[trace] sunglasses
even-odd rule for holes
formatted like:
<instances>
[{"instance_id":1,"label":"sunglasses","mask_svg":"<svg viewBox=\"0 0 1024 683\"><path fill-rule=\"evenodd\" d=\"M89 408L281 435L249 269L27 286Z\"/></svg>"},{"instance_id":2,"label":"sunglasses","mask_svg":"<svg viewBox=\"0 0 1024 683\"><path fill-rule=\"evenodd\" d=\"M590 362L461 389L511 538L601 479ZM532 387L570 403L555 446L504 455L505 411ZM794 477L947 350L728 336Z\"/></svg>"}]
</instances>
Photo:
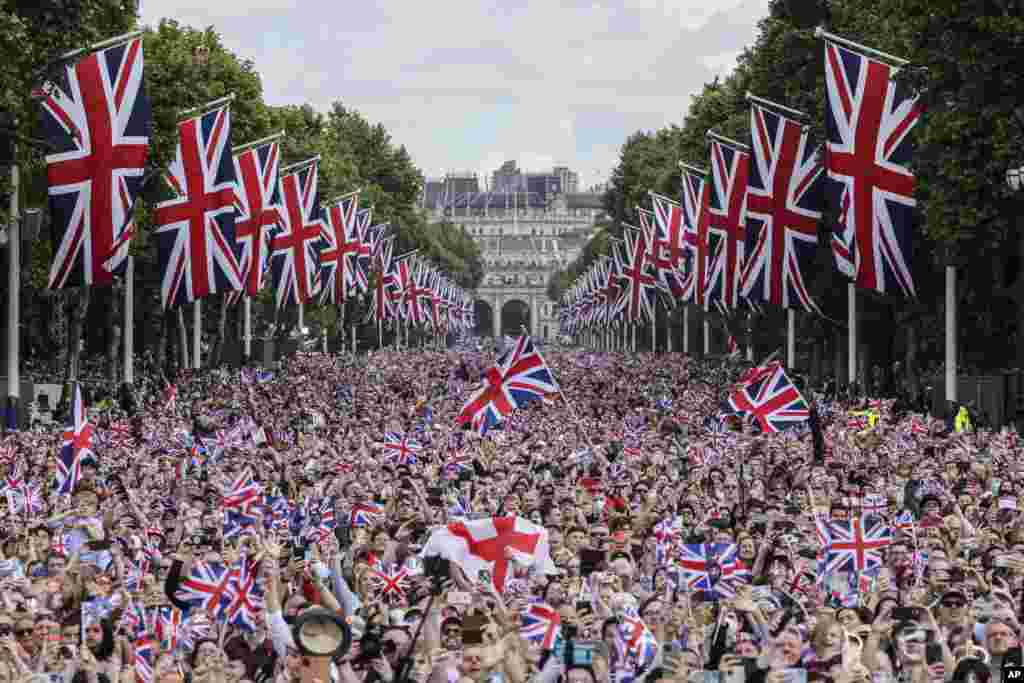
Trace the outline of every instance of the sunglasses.
<instances>
[{"instance_id":1,"label":"sunglasses","mask_svg":"<svg viewBox=\"0 0 1024 683\"><path fill-rule=\"evenodd\" d=\"M962 601L954 600L950 600L948 601L943 601L941 604L942 607L950 609L958 609L966 607L966 602Z\"/></svg>"},{"instance_id":2,"label":"sunglasses","mask_svg":"<svg viewBox=\"0 0 1024 683\"><path fill-rule=\"evenodd\" d=\"M14 632L16 636L21 637L25 637L31 635L35 633L34 627L29 628L17 629Z\"/></svg>"}]
</instances>

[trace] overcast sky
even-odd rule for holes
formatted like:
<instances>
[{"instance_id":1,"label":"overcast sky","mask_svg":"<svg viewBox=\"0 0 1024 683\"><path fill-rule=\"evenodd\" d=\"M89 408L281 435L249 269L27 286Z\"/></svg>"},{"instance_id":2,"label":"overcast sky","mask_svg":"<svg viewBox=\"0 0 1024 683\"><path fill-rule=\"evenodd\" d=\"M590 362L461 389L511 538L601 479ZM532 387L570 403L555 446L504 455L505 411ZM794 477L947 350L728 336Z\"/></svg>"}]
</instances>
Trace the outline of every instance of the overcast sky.
<instances>
[{"instance_id":1,"label":"overcast sky","mask_svg":"<svg viewBox=\"0 0 1024 683\"><path fill-rule=\"evenodd\" d=\"M309 103L325 111L335 99L385 125L397 143L405 144L416 163L429 178L451 170L488 173L506 160L516 159L522 169L539 171L564 164L580 172L584 186L606 178L626 137L639 129L652 130L681 120L693 94L718 74L728 74L742 48L754 40L758 20L767 14L768 0L608 0L604 1L548 0L376 0L366 3L334 0L142 0L143 20L152 25L165 16L196 27L214 26L230 50L253 61L262 76L265 100L272 105Z\"/></svg>"}]
</instances>

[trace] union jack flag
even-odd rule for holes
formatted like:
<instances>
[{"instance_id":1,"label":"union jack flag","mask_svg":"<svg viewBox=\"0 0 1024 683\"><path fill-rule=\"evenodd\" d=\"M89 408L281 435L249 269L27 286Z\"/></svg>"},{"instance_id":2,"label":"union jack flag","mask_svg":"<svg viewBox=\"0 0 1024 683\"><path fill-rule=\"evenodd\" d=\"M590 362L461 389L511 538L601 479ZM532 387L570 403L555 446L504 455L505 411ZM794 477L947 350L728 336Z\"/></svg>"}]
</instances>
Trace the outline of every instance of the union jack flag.
<instances>
[{"instance_id":1,"label":"union jack flag","mask_svg":"<svg viewBox=\"0 0 1024 683\"><path fill-rule=\"evenodd\" d=\"M681 205L665 197L651 192L655 229L653 247L654 263L661 288L672 296L674 300L683 301L687 294L687 279L683 271L689 251L697 249L696 235L686 230L683 224L683 211Z\"/></svg>"},{"instance_id":2,"label":"union jack flag","mask_svg":"<svg viewBox=\"0 0 1024 683\"><path fill-rule=\"evenodd\" d=\"M821 212L823 170L818 158L819 149L810 146L807 132L799 122L756 103L751 103L752 156L749 177L746 247L748 255L742 278L744 297L786 308L799 306L808 311L820 312L804 281L802 268L813 260L817 246L817 227Z\"/></svg>"},{"instance_id":3,"label":"union jack flag","mask_svg":"<svg viewBox=\"0 0 1024 683\"><path fill-rule=\"evenodd\" d=\"M75 383L70 420L64 431L62 448L58 455L57 460L58 494L71 494L81 478L81 470L82 460L92 457L93 435L93 427L88 421L85 407L82 399L80 385Z\"/></svg>"},{"instance_id":4,"label":"union jack flag","mask_svg":"<svg viewBox=\"0 0 1024 683\"><path fill-rule=\"evenodd\" d=\"M741 385L734 389L728 399L729 406L737 414L747 418L753 418L760 427L762 433L779 432L805 422L809 417L809 408L803 397L787 376L781 364L776 361L752 370L743 379Z\"/></svg>"},{"instance_id":5,"label":"union jack flag","mask_svg":"<svg viewBox=\"0 0 1024 683\"><path fill-rule=\"evenodd\" d=\"M472 394L457 418L457 424L470 423L481 435L510 415L513 411L531 401L542 399L546 394L558 391L553 375L529 336L524 335L519 338L513 348L496 361L495 365L484 372L482 386Z\"/></svg>"},{"instance_id":6,"label":"union jack flag","mask_svg":"<svg viewBox=\"0 0 1024 683\"><path fill-rule=\"evenodd\" d=\"M245 293L250 297L256 297L263 288L264 283L263 276L269 261L269 245L272 234L281 223L284 209L281 199L279 179L280 143L275 140L246 149L234 156L235 173L238 180L234 201L237 212L235 226L236 240L240 248L239 266L245 283Z\"/></svg>"},{"instance_id":7,"label":"union jack flag","mask_svg":"<svg viewBox=\"0 0 1024 683\"><path fill-rule=\"evenodd\" d=\"M242 290L243 285L235 238L235 169L230 152L230 110L225 106L180 123L177 153L165 177L175 194L175 198L157 204L154 213L162 282L161 289L164 309L197 300L217 292Z\"/></svg>"},{"instance_id":8,"label":"union jack flag","mask_svg":"<svg viewBox=\"0 0 1024 683\"><path fill-rule=\"evenodd\" d=\"M637 671L643 670L655 659L658 648L658 642L654 634L640 617L627 615L623 617L619 626L619 634L623 651L622 655L633 665Z\"/></svg>"},{"instance_id":9,"label":"union jack flag","mask_svg":"<svg viewBox=\"0 0 1024 683\"><path fill-rule=\"evenodd\" d=\"M708 207L709 237L714 237L714 248L709 241L710 260L707 273L707 292L709 301L721 303L728 311L738 308L745 244L749 159L749 148L745 145L724 139L710 133L711 189Z\"/></svg>"},{"instance_id":10,"label":"union jack flag","mask_svg":"<svg viewBox=\"0 0 1024 683\"><path fill-rule=\"evenodd\" d=\"M152 683L154 674L155 644L153 640L148 636L144 636L134 643L134 666L136 683Z\"/></svg>"},{"instance_id":11,"label":"union jack flag","mask_svg":"<svg viewBox=\"0 0 1024 683\"><path fill-rule=\"evenodd\" d=\"M699 590L712 591L721 596L729 597L734 596L737 584L749 582L751 572L738 557L738 546L734 544L682 544L676 562L683 569L683 578L687 590Z\"/></svg>"},{"instance_id":12,"label":"union jack flag","mask_svg":"<svg viewBox=\"0 0 1024 683\"><path fill-rule=\"evenodd\" d=\"M327 497L317 500L307 499L307 506L305 518L305 524L306 530L304 535L306 542L319 543L325 540L336 527L334 508L335 502L334 497Z\"/></svg>"},{"instance_id":13,"label":"union jack flag","mask_svg":"<svg viewBox=\"0 0 1024 683\"><path fill-rule=\"evenodd\" d=\"M837 268L855 281L858 287L886 293L896 288L906 296L916 296L911 270L912 237L916 202L914 196L915 179L909 168L913 150L910 133L922 115L919 98L893 79L896 68L825 38L827 169L826 198L839 209L839 224L833 235L832 246Z\"/></svg>"},{"instance_id":14,"label":"union jack flag","mask_svg":"<svg viewBox=\"0 0 1024 683\"><path fill-rule=\"evenodd\" d=\"M408 569L403 566L391 565L387 567L379 566L371 568L370 578L371 586L379 598L390 604L403 604L407 602L406 592L410 587Z\"/></svg>"},{"instance_id":15,"label":"union jack flag","mask_svg":"<svg viewBox=\"0 0 1024 683\"><path fill-rule=\"evenodd\" d=\"M914 514L908 510L904 510L893 519L894 527L902 531L914 531L916 524L916 520Z\"/></svg>"},{"instance_id":16,"label":"union jack flag","mask_svg":"<svg viewBox=\"0 0 1024 683\"><path fill-rule=\"evenodd\" d=\"M538 643L543 650L551 650L561 633L560 614L548 604L542 603L534 603L521 612L521 623L520 636L531 642Z\"/></svg>"},{"instance_id":17,"label":"union jack flag","mask_svg":"<svg viewBox=\"0 0 1024 683\"><path fill-rule=\"evenodd\" d=\"M650 263L647 257L648 245L642 231L627 230L625 235L626 239L626 252L621 263L620 278L622 285L622 292L616 307L616 312L624 312L627 320L634 322L644 319L653 318L657 284L657 280L648 267Z\"/></svg>"},{"instance_id":18,"label":"union jack flag","mask_svg":"<svg viewBox=\"0 0 1024 683\"><path fill-rule=\"evenodd\" d=\"M160 642L162 651L172 652L177 646L183 620L182 611L172 606L160 606L154 620L156 638Z\"/></svg>"},{"instance_id":19,"label":"union jack flag","mask_svg":"<svg viewBox=\"0 0 1024 683\"><path fill-rule=\"evenodd\" d=\"M682 217L684 229L683 242L687 246L689 263L685 270L684 289L686 294L683 300L702 306L706 305L707 294L706 290L708 263L709 217L710 185L707 178L708 174L706 170L683 165L682 182Z\"/></svg>"},{"instance_id":20,"label":"union jack flag","mask_svg":"<svg viewBox=\"0 0 1024 683\"><path fill-rule=\"evenodd\" d=\"M180 600L187 603L196 608L212 613L218 619L231 604L230 584L234 574L219 563L201 561L192 563L189 576L185 577L180 584L176 596Z\"/></svg>"},{"instance_id":21,"label":"union jack flag","mask_svg":"<svg viewBox=\"0 0 1024 683\"><path fill-rule=\"evenodd\" d=\"M19 486L6 489L6 495L10 512L15 515L34 516L43 512L45 504L39 485L32 486L22 482Z\"/></svg>"},{"instance_id":22,"label":"union jack flag","mask_svg":"<svg viewBox=\"0 0 1024 683\"><path fill-rule=\"evenodd\" d=\"M384 513L384 505L374 502L368 502L366 503L359 503L352 509L350 517L350 526L354 528L356 527L373 526Z\"/></svg>"},{"instance_id":23,"label":"union jack flag","mask_svg":"<svg viewBox=\"0 0 1024 683\"><path fill-rule=\"evenodd\" d=\"M846 521L833 521L827 525L819 525L819 534L827 534L824 544L827 550L825 573L843 570L860 571L881 565L882 559L880 551L892 542L893 538L892 528L873 517L860 517Z\"/></svg>"},{"instance_id":24,"label":"union jack flag","mask_svg":"<svg viewBox=\"0 0 1024 683\"><path fill-rule=\"evenodd\" d=\"M319 156L280 178L285 211L281 229L273 238L271 246L271 260L278 309L285 303L308 303L315 292L319 277L315 277L318 267L323 234L326 230L319 205L318 192L318 172Z\"/></svg>"},{"instance_id":25,"label":"union jack flag","mask_svg":"<svg viewBox=\"0 0 1024 683\"><path fill-rule=\"evenodd\" d=\"M368 276L370 265L372 249L370 230L373 207L357 210L355 221L355 233L358 240L358 246L354 260L353 276L355 285L359 292L365 293L368 289Z\"/></svg>"},{"instance_id":26,"label":"union jack flag","mask_svg":"<svg viewBox=\"0 0 1024 683\"><path fill-rule=\"evenodd\" d=\"M226 613L227 623L237 626L249 632L256 631L256 614L263 609L263 591L257 580L258 568L258 563L249 561L246 556L242 556L237 567L232 572L232 576L229 586L230 601Z\"/></svg>"},{"instance_id":27,"label":"union jack flag","mask_svg":"<svg viewBox=\"0 0 1024 683\"><path fill-rule=\"evenodd\" d=\"M394 319L396 315L395 307L396 303L397 272L393 266L393 238L389 237L383 240L375 260L377 276L374 283L373 294L371 301L371 309L369 317L382 323Z\"/></svg>"},{"instance_id":28,"label":"union jack flag","mask_svg":"<svg viewBox=\"0 0 1024 683\"><path fill-rule=\"evenodd\" d=\"M401 465L412 465L418 462L416 454L423 450L423 446L419 442L408 437L394 432L386 432L383 444L384 455L394 464Z\"/></svg>"},{"instance_id":29,"label":"union jack flag","mask_svg":"<svg viewBox=\"0 0 1024 683\"><path fill-rule=\"evenodd\" d=\"M131 218L147 161L152 112L144 90L143 39L139 37L89 54L67 66L49 86L40 102L42 127L46 141L57 151L46 156L49 202L55 235L60 234L60 242L54 242L54 258L49 272L48 287L55 290L70 285L110 285L114 275L123 272L128 243L134 230Z\"/></svg>"},{"instance_id":30,"label":"union jack flag","mask_svg":"<svg viewBox=\"0 0 1024 683\"><path fill-rule=\"evenodd\" d=\"M235 509L244 510L259 500L263 488L254 480L250 469L246 468L243 472L238 475L224 494L222 505L225 509Z\"/></svg>"},{"instance_id":31,"label":"union jack flag","mask_svg":"<svg viewBox=\"0 0 1024 683\"><path fill-rule=\"evenodd\" d=\"M324 245L320 259L323 284L322 301L337 304L344 302L348 293L355 283L356 258L360 248L360 241L356 230L355 219L358 203L358 192L353 192L332 202L324 212L325 222L323 235Z\"/></svg>"}]
</instances>

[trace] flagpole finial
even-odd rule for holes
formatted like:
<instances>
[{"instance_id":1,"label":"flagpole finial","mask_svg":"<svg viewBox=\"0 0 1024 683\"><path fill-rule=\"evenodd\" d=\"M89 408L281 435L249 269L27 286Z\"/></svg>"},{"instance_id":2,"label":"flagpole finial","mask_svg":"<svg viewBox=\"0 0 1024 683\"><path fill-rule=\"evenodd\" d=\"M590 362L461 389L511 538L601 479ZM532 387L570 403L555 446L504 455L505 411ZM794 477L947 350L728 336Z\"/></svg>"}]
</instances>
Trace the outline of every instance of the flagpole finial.
<instances>
[{"instance_id":1,"label":"flagpole finial","mask_svg":"<svg viewBox=\"0 0 1024 683\"><path fill-rule=\"evenodd\" d=\"M815 33L814 31L815 38L822 38L825 33L825 27L822 25L820 25L815 28Z\"/></svg>"}]
</instances>

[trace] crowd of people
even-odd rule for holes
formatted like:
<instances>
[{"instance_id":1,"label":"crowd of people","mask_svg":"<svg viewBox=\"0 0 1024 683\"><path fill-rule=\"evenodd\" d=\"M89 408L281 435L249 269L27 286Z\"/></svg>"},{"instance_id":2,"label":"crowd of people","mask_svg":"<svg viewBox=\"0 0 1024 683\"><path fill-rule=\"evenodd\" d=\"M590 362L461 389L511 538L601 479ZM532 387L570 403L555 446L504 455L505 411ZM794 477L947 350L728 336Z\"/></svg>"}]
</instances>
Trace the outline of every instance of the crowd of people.
<instances>
[{"instance_id":1,"label":"crowd of people","mask_svg":"<svg viewBox=\"0 0 1024 683\"><path fill-rule=\"evenodd\" d=\"M6 433L1 442L0 682L141 683L311 683L309 655L291 628L304 614L321 607L343 617L352 644L333 655L327 683L445 683L593 681L876 681L1003 680L1003 666L1021 663L1021 602L1024 596L1024 467L1015 430L979 431L875 401L854 404L804 391L813 419L780 433L762 433L755 421L724 417L722 404L744 370L727 361L551 348L544 357L562 390L524 405L482 436L455 419L494 357L487 352L379 351L363 355L296 354L272 370L185 372L142 396L129 415L116 407L86 414L74 427ZM447 547L445 563L424 551Z\"/></svg>"}]
</instances>

